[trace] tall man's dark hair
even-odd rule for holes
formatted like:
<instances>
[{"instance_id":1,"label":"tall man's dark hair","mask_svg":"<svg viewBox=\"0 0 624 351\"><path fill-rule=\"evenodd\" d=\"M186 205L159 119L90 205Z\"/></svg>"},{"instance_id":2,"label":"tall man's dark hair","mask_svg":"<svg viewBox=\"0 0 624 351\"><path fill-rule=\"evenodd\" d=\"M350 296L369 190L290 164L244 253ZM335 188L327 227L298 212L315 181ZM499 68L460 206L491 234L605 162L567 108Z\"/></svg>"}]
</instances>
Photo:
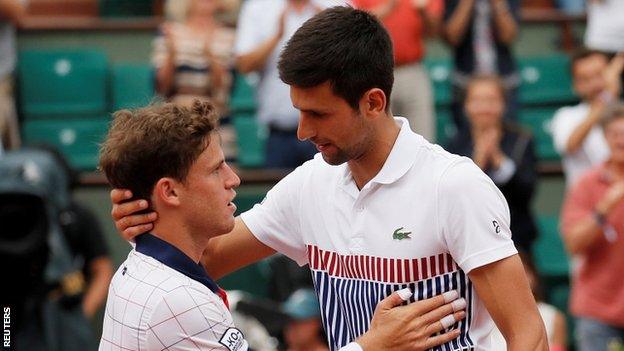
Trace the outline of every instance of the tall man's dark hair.
<instances>
[{"instance_id":1,"label":"tall man's dark hair","mask_svg":"<svg viewBox=\"0 0 624 351\"><path fill-rule=\"evenodd\" d=\"M358 109L360 99L365 92L373 88L381 88L389 102L394 79L393 72L394 64L392 42L386 30L377 18L367 12L344 6L326 9L304 23L289 40L280 57L278 68L280 77L286 84L304 88L310 88L329 81L334 94L345 99L352 108Z\"/></svg>"}]
</instances>

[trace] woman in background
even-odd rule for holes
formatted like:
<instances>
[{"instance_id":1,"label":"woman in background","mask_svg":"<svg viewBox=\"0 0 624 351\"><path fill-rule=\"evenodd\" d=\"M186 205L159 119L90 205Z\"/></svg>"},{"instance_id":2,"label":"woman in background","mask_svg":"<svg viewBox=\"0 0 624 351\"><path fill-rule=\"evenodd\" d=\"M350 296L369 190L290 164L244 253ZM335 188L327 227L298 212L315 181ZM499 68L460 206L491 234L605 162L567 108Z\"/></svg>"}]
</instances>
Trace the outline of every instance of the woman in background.
<instances>
[{"instance_id":1,"label":"woman in background","mask_svg":"<svg viewBox=\"0 0 624 351\"><path fill-rule=\"evenodd\" d=\"M534 149L532 136L516 125L505 120L504 115L506 107L505 90L503 83L497 76L477 76L470 79L466 88L466 98L464 104L464 112L469 122L469 129L459 132L446 148L450 152L469 157L491 178L506 198L510 209L512 238L517 248L530 254L533 241L537 236L537 229L530 207L537 179L536 167L537 161Z\"/></svg>"}]
</instances>

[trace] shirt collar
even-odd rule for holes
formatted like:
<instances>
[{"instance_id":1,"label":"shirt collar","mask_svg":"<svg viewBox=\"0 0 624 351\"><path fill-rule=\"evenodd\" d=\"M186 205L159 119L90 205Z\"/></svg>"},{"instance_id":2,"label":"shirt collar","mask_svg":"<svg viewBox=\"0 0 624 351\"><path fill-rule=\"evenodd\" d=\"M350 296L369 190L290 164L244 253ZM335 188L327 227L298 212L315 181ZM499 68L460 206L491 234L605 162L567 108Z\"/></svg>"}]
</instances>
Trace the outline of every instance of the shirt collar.
<instances>
[{"instance_id":1,"label":"shirt collar","mask_svg":"<svg viewBox=\"0 0 624 351\"><path fill-rule=\"evenodd\" d=\"M409 169L413 166L416 158L414 156L422 142L423 138L417 134L411 131L409 123L407 119L402 117L394 117L395 122L400 125L400 131L388 156L384 164L378 174L371 179L370 184L376 183L381 184L390 184L396 181L405 175ZM345 167L342 180L343 186L348 186L354 182L347 163L342 166Z\"/></svg>"},{"instance_id":2,"label":"shirt collar","mask_svg":"<svg viewBox=\"0 0 624 351\"><path fill-rule=\"evenodd\" d=\"M218 293L219 289L218 285L210 278L201 264L195 263L192 259L177 248L169 243L149 233L138 235L135 239L136 243L136 251L153 258L167 266L206 286L215 293Z\"/></svg>"}]
</instances>

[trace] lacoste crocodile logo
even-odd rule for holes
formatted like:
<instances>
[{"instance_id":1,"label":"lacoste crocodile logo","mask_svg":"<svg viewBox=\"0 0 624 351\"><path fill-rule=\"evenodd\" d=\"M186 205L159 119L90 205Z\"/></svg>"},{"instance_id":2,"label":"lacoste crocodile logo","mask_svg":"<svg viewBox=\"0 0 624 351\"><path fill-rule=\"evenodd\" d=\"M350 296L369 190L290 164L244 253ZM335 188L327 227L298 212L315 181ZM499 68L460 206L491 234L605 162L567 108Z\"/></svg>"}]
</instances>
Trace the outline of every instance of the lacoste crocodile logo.
<instances>
[{"instance_id":1,"label":"lacoste crocodile logo","mask_svg":"<svg viewBox=\"0 0 624 351\"><path fill-rule=\"evenodd\" d=\"M405 227L401 227L397 229L396 229L393 234L393 239L396 240L411 239L410 234L413 232L401 232L404 228Z\"/></svg>"}]
</instances>

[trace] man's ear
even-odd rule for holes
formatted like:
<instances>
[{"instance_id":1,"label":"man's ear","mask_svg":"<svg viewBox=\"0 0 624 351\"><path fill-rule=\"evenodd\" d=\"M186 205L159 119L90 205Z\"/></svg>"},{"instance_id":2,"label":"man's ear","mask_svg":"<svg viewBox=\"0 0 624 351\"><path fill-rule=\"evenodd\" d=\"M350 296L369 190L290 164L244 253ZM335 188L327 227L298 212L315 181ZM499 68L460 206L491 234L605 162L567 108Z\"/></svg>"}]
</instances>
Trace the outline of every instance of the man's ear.
<instances>
[{"instance_id":1,"label":"man's ear","mask_svg":"<svg viewBox=\"0 0 624 351\"><path fill-rule=\"evenodd\" d=\"M180 182L172 178L166 177L158 180L153 190L153 194L154 200L161 203L166 206L180 206L179 190L180 186Z\"/></svg>"},{"instance_id":2,"label":"man's ear","mask_svg":"<svg viewBox=\"0 0 624 351\"><path fill-rule=\"evenodd\" d=\"M387 98L385 94L382 89L376 88L372 88L364 93L360 101L360 108L363 113L367 116L375 118L380 115L386 112L386 108L388 103Z\"/></svg>"}]
</instances>

